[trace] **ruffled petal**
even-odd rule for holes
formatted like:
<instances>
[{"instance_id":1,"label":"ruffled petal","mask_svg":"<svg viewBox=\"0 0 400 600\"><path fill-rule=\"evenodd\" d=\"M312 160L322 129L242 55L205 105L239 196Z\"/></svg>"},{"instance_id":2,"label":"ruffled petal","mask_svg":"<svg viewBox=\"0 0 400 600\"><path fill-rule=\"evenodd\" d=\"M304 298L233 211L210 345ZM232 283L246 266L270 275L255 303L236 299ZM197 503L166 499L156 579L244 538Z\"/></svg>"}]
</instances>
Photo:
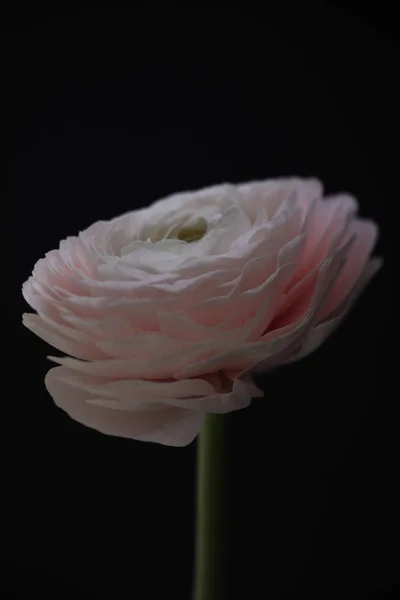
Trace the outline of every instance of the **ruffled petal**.
<instances>
[{"instance_id":1,"label":"ruffled petal","mask_svg":"<svg viewBox=\"0 0 400 600\"><path fill-rule=\"evenodd\" d=\"M201 411L196 411L168 406L159 410L149 411L133 411L115 410L94 404L96 397L83 389L72 385L63 379L64 367L56 367L48 372L45 382L47 388L57 406L64 410L71 418L88 427L96 430L104 434L157 443L177 447L187 445L193 441L199 432L203 423L205 414Z\"/></svg>"},{"instance_id":2,"label":"ruffled petal","mask_svg":"<svg viewBox=\"0 0 400 600\"><path fill-rule=\"evenodd\" d=\"M299 347L286 361L286 363L291 363L299 360L307 356L317 350L325 340L333 334L348 314L354 304L366 286L381 269L383 262L381 259L372 259L366 266L363 272L354 286L351 292L336 309L331 317L312 328L303 339Z\"/></svg>"}]
</instances>

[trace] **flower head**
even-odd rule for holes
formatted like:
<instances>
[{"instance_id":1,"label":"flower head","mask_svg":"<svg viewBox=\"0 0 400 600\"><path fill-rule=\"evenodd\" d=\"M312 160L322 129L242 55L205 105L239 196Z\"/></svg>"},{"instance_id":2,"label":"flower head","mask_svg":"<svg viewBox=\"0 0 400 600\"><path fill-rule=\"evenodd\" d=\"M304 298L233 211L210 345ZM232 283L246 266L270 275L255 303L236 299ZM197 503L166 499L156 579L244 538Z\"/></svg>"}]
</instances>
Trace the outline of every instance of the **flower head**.
<instances>
[{"instance_id":1,"label":"flower head","mask_svg":"<svg viewBox=\"0 0 400 600\"><path fill-rule=\"evenodd\" d=\"M380 259L369 259L378 235L375 223L357 218L357 201L347 194L324 198L320 181L291 178L210 187L197 191L172 195L144 209L128 213L108 222L98 221L76 237L69 237L36 264L32 275L22 288L25 299L38 314L25 314L22 321L33 332L69 357L49 357L59 365L48 372L45 383L56 404L78 421L104 433L177 446L190 443L199 432L206 413L223 413L247 407L253 397L262 395L252 380L251 373L270 369L301 358L314 351L339 324L364 286L379 268Z\"/></svg>"}]
</instances>

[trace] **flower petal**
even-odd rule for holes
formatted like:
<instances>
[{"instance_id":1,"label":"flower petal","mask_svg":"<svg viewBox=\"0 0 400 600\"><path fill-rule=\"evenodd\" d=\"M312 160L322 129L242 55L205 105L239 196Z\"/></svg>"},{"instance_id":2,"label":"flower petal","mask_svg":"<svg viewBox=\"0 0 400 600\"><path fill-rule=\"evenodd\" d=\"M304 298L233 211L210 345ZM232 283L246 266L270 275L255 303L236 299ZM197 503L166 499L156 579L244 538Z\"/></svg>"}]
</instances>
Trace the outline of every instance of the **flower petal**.
<instances>
[{"instance_id":1,"label":"flower petal","mask_svg":"<svg viewBox=\"0 0 400 600\"><path fill-rule=\"evenodd\" d=\"M181 378L190 377L195 377L202 373L213 372L219 370L229 370L237 372L238 376L251 371L265 371L274 367L288 357L298 345L300 340L310 328L314 326L324 304L327 295L343 267L344 259L351 245L352 239L347 244L338 250L329 260L325 261L317 275L317 279L312 297L301 307L296 316L291 319L288 324L268 332L260 338L260 341L248 344L239 344L233 349L188 366L179 371L176 376Z\"/></svg>"},{"instance_id":2,"label":"flower petal","mask_svg":"<svg viewBox=\"0 0 400 600\"><path fill-rule=\"evenodd\" d=\"M334 316L319 324L308 332L302 342L301 347L284 362L291 363L299 360L307 356L313 352L337 329L352 307L365 287L377 273L380 269L383 262L379 259L372 259L367 265L353 289L352 293L348 295L344 302L336 309Z\"/></svg>"},{"instance_id":3,"label":"flower petal","mask_svg":"<svg viewBox=\"0 0 400 600\"><path fill-rule=\"evenodd\" d=\"M188 410L172 407L168 407L158 411L121 411L94 405L87 402L96 399L93 395L82 389L72 386L61 378L65 374L64 367L56 367L48 372L45 381L46 387L57 405L66 412L74 419L84 425L105 434L145 441L150 441L171 446L185 446L192 442L199 432L203 423L205 414L201 411Z\"/></svg>"},{"instance_id":4,"label":"flower petal","mask_svg":"<svg viewBox=\"0 0 400 600\"><path fill-rule=\"evenodd\" d=\"M357 281L366 265L377 240L378 230L376 224L371 221L358 219L351 224L348 235L355 235L355 241L350 250L346 263L331 292L327 300L321 315L321 320L325 319L336 310L341 302L351 290L353 286Z\"/></svg>"},{"instance_id":5,"label":"flower petal","mask_svg":"<svg viewBox=\"0 0 400 600\"><path fill-rule=\"evenodd\" d=\"M60 330L60 327L45 321L40 316L33 314L23 313L23 325L29 329L39 337L54 347L67 354L86 360L92 360L106 358L107 356L103 351L96 347L85 343L77 339L80 333L74 330L70 330L66 333L67 328ZM76 338L71 340L70 334Z\"/></svg>"}]
</instances>

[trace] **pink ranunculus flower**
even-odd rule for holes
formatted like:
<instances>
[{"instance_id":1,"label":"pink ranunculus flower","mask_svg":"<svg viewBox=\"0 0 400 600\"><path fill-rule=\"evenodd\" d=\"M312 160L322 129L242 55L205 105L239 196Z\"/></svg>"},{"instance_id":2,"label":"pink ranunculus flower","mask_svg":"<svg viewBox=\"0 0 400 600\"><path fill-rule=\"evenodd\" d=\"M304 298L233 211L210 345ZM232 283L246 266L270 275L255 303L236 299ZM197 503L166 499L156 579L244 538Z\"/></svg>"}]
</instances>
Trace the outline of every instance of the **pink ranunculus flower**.
<instances>
[{"instance_id":1,"label":"pink ranunculus flower","mask_svg":"<svg viewBox=\"0 0 400 600\"><path fill-rule=\"evenodd\" d=\"M187 445L198 435L206 413L224 413L247 407L253 397L262 396L249 373L266 370L302 358L316 349L340 322L361 290L379 268L381 260L369 258L377 238L377 227L373 222L356 218L357 200L346 194L323 198L322 183L313 179L288 178L235 185L226 184L170 196L144 209L128 213L108 222L98 221L76 237L69 237L36 264L32 275L22 288L25 299L38 314L25 314L22 321L30 330L69 357L49 357L59 365L48 372L45 383L56 404L79 422L104 433L174 446Z\"/></svg>"}]
</instances>

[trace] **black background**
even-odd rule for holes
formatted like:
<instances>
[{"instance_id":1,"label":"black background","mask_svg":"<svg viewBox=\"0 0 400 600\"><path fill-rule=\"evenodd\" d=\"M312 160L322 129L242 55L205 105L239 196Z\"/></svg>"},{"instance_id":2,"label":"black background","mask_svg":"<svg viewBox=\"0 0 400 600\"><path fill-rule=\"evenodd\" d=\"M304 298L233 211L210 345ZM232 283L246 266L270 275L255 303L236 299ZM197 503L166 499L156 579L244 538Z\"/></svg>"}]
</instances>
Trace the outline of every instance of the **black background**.
<instances>
[{"instance_id":1,"label":"black background","mask_svg":"<svg viewBox=\"0 0 400 600\"><path fill-rule=\"evenodd\" d=\"M385 266L341 329L314 356L258 380L266 395L246 410L229 415L230 481L230 533L229 598L348 598L395 597L398 584L398 421L394 420L396 396L392 308L393 238L389 231L399 197L390 156L397 153L395 81L399 63L390 17L348 11L321 3L312 9L248 17L231 8L218 25L216 13L173 29L139 29L133 16L119 15L118 26L105 11L82 15L40 18L25 29L2 32L1 72L3 105L1 118L5 173L2 178L3 304L4 329L1 428L0 590L18 598L74 596L190 599L193 553L194 475L195 443L182 449L104 437L74 422L52 404L43 384L50 348L21 326L21 313L28 310L20 291L37 258L92 222L143 206L168 193L228 181L234 182L292 174L321 177L328 192L349 191L358 197L363 215L377 220L382 230L377 252L385 257Z\"/></svg>"}]
</instances>

